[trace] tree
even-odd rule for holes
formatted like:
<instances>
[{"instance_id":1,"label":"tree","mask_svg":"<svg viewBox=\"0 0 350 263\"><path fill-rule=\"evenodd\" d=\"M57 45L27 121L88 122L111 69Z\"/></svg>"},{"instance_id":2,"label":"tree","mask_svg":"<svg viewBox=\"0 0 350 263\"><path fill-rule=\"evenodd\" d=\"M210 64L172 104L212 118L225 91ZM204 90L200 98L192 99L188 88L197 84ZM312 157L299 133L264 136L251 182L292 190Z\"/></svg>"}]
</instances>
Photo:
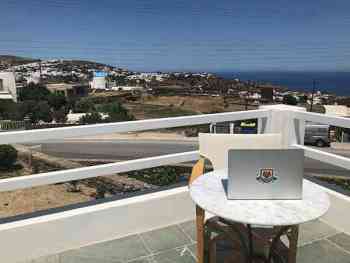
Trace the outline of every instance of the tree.
<instances>
[{"instance_id":1,"label":"tree","mask_svg":"<svg viewBox=\"0 0 350 263\"><path fill-rule=\"evenodd\" d=\"M11 100L1 100L0 107L0 119L15 120L22 120L21 115L20 113L18 104L17 104Z\"/></svg>"},{"instance_id":2,"label":"tree","mask_svg":"<svg viewBox=\"0 0 350 263\"><path fill-rule=\"evenodd\" d=\"M67 106L67 102L66 98L63 94L55 92L56 93L51 93L48 97L48 101L50 106L55 110L59 110L63 107Z\"/></svg>"},{"instance_id":3,"label":"tree","mask_svg":"<svg viewBox=\"0 0 350 263\"><path fill-rule=\"evenodd\" d=\"M115 76L113 80L116 82L116 85L122 86L127 84L127 81L126 76Z\"/></svg>"},{"instance_id":4,"label":"tree","mask_svg":"<svg viewBox=\"0 0 350 263\"><path fill-rule=\"evenodd\" d=\"M307 103L308 97L305 95L301 96L299 96L299 102L304 104Z\"/></svg>"},{"instance_id":5,"label":"tree","mask_svg":"<svg viewBox=\"0 0 350 263\"><path fill-rule=\"evenodd\" d=\"M85 113L91 111L92 111L96 108L94 108L94 103L88 98L83 98L76 102L74 111L77 113Z\"/></svg>"},{"instance_id":6,"label":"tree","mask_svg":"<svg viewBox=\"0 0 350 263\"><path fill-rule=\"evenodd\" d=\"M67 112L65 107L61 107L61 108L57 110L53 110L52 115L53 119L58 123L65 123L67 120Z\"/></svg>"},{"instance_id":7,"label":"tree","mask_svg":"<svg viewBox=\"0 0 350 263\"><path fill-rule=\"evenodd\" d=\"M20 110L22 118L26 117L27 116L29 117L32 123L37 123L38 121L51 122L52 120L52 113L49 105L47 101L38 101L40 102L32 101L25 101L20 104Z\"/></svg>"},{"instance_id":8,"label":"tree","mask_svg":"<svg viewBox=\"0 0 350 263\"><path fill-rule=\"evenodd\" d=\"M22 101L48 101L48 99L51 93L50 92L46 87L40 84L29 83L27 86L22 89L19 96L21 102Z\"/></svg>"},{"instance_id":9,"label":"tree","mask_svg":"<svg viewBox=\"0 0 350 263\"><path fill-rule=\"evenodd\" d=\"M52 113L49 105L47 101L40 101L36 106L34 109L35 110L34 114L39 122L39 120L46 122L51 122L52 120Z\"/></svg>"},{"instance_id":10,"label":"tree","mask_svg":"<svg viewBox=\"0 0 350 263\"><path fill-rule=\"evenodd\" d=\"M283 98L283 103L289 105L297 105L298 103L297 98L293 97L295 96L289 95L285 95Z\"/></svg>"},{"instance_id":11,"label":"tree","mask_svg":"<svg viewBox=\"0 0 350 263\"><path fill-rule=\"evenodd\" d=\"M13 146L9 145L0 145L0 169L7 169L13 166L17 160L17 151Z\"/></svg>"},{"instance_id":12,"label":"tree","mask_svg":"<svg viewBox=\"0 0 350 263\"><path fill-rule=\"evenodd\" d=\"M91 112L84 115L79 119L79 123L82 124L91 124L102 123L103 121L101 114L95 111L93 112Z\"/></svg>"}]
</instances>

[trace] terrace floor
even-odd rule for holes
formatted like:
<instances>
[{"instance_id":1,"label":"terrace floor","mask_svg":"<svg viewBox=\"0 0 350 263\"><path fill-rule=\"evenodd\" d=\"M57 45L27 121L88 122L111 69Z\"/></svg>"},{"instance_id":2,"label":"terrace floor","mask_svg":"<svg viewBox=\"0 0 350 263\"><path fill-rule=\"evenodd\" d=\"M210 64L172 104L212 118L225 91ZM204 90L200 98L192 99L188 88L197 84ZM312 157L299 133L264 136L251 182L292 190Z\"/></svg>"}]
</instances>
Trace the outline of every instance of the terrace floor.
<instances>
[{"instance_id":1,"label":"terrace floor","mask_svg":"<svg viewBox=\"0 0 350 263\"><path fill-rule=\"evenodd\" d=\"M26 263L131 263L194 263L196 246L195 241L195 225L193 221L171 226L165 228L126 237L85 247L75 250L68 251L60 254L25 262ZM303 224L300 229L299 244L297 263L308 263L312 262L323 263L350 263L350 236L344 233L338 231L332 227L320 221L314 221L314 222Z\"/></svg>"}]
</instances>

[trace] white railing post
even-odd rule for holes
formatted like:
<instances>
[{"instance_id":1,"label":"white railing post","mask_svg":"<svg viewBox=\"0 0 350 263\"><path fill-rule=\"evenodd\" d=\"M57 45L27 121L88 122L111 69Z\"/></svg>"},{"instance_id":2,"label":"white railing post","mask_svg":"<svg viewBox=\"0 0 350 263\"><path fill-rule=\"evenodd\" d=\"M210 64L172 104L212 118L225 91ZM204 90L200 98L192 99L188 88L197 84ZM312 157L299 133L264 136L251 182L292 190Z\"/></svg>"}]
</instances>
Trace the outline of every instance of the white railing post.
<instances>
[{"instance_id":1,"label":"white railing post","mask_svg":"<svg viewBox=\"0 0 350 263\"><path fill-rule=\"evenodd\" d=\"M265 106L261 106L260 109L265 109L270 110L270 115L267 119L266 123L260 122L265 127L264 130L265 133L282 133L282 142L284 147L288 147L294 144L304 144L305 125L305 121L301 120L296 120L294 117L294 112L299 111L304 111L307 109L300 107L284 105L267 105Z\"/></svg>"},{"instance_id":2,"label":"white railing post","mask_svg":"<svg viewBox=\"0 0 350 263\"><path fill-rule=\"evenodd\" d=\"M268 120L268 117L263 117L265 118L258 118L257 132L258 134L262 134L266 133L266 129Z\"/></svg>"}]
</instances>

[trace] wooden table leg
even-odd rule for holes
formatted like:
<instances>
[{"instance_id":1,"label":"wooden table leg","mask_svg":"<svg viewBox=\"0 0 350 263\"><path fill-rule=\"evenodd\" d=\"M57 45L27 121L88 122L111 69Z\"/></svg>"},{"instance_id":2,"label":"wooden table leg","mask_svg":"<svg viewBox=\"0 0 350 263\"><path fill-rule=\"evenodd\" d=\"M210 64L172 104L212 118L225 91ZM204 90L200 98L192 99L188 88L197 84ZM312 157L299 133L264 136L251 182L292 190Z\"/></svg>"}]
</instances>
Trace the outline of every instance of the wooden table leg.
<instances>
[{"instance_id":1,"label":"wooden table leg","mask_svg":"<svg viewBox=\"0 0 350 263\"><path fill-rule=\"evenodd\" d=\"M288 263L296 263L297 249L299 230L299 226L297 225L293 226L292 225L289 235L289 246L288 259Z\"/></svg>"},{"instance_id":2,"label":"wooden table leg","mask_svg":"<svg viewBox=\"0 0 350 263\"><path fill-rule=\"evenodd\" d=\"M277 251L278 242L280 242L280 238L285 235L287 236L289 242L289 246L287 248L287 253L284 254L284 256L287 260L287 263L296 263L297 250L298 240L299 226L297 225L293 225L291 226L287 226L281 227L279 231L275 235L271 244L270 249L268 260L268 262L272 262L273 254L275 254Z\"/></svg>"},{"instance_id":3,"label":"wooden table leg","mask_svg":"<svg viewBox=\"0 0 350 263\"><path fill-rule=\"evenodd\" d=\"M248 258L248 262L251 263L253 262L254 252L254 247L252 233L252 228L250 224L247 225L248 235L248 240L249 244L248 242L249 251Z\"/></svg>"},{"instance_id":4,"label":"wooden table leg","mask_svg":"<svg viewBox=\"0 0 350 263\"><path fill-rule=\"evenodd\" d=\"M201 207L197 206L196 207L196 219L197 239L197 262L200 263L204 263L204 230L205 212Z\"/></svg>"}]
</instances>

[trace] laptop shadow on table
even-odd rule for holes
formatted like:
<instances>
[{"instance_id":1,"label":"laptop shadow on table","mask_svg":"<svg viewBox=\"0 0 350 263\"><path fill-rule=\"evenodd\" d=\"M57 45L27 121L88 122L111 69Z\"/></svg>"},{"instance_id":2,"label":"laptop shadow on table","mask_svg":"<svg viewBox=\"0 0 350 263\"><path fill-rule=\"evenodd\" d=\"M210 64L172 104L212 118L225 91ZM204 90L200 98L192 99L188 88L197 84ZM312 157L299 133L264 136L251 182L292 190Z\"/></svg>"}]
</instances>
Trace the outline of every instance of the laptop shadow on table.
<instances>
[{"instance_id":1,"label":"laptop shadow on table","mask_svg":"<svg viewBox=\"0 0 350 263\"><path fill-rule=\"evenodd\" d=\"M221 181L225 192L227 199L228 197L228 179L223 179Z\"/></svg>"}]
</instances>

